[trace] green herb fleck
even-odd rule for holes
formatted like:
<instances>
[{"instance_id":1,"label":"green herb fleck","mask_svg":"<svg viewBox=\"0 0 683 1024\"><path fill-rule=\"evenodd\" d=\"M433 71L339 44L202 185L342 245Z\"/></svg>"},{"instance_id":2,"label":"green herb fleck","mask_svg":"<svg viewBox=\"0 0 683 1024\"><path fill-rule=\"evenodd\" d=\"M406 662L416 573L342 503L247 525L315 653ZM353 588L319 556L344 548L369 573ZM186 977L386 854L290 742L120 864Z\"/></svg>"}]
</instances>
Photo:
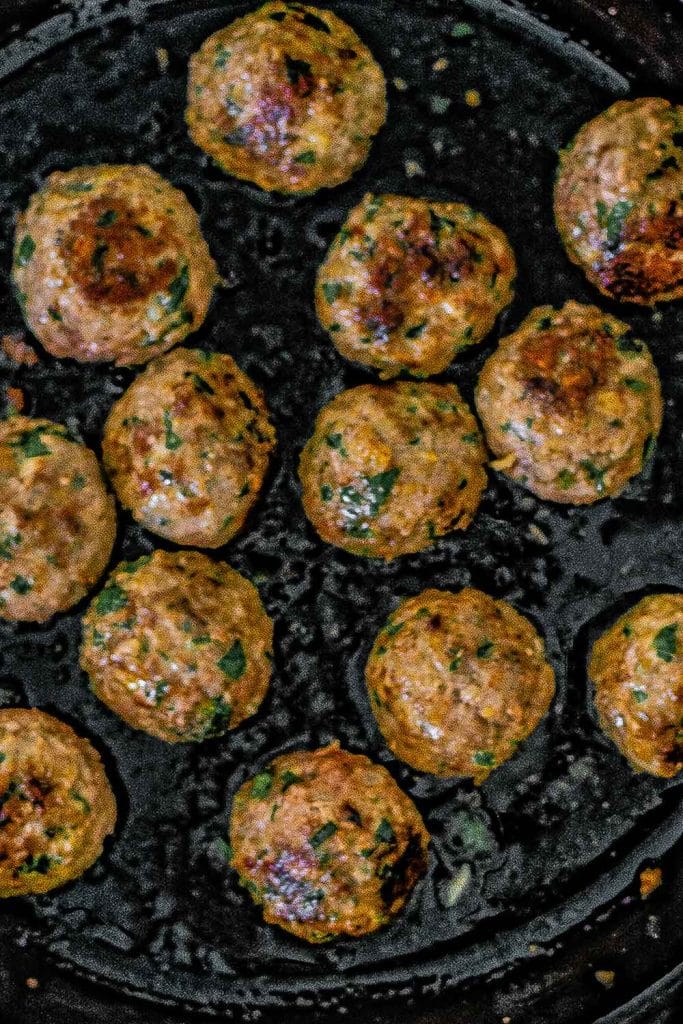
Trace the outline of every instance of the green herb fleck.
<instances>
[{"instance_id":1,"label":"green herb fleck","mask_svg":"<svg viewBox=\"0 0 683 1024\"><path fill-rule=\"evenodd\" d=\"M184 265L177 277L172 280L168 287L167 292L159 298L159 302L167 313L172 313L178 310L188 290L189 284L189 270L186 264Z\"/></svg>"},{"instance_id":2,"label":"green herb fleck","mask_svg":"<svg viewBox=\"0 0 683 1024\"><path fill-rule=\"evenodd\" d=\"M342 286L341 282L335 281L330 281L322 283L322 291L327 302L331 304L338 299L342 291Z\"/></svg>"},{"instance_id":3,"label":"green herb fleck","mask_svg":"<svg viewBox=\"0 0 683 1024\"><path fill-rule=\"evenodd\" d=\"M490 751L479 750L474 753L473 761L476 765L484 767L492 767L496 764L494 754Z\"/></svg>"},{"instance_id":4,"label":"green herb fleck","mask_svg":"<svg viewBox=\"0 0 683 1024\"><path fill-rule=\"evenodd\" d=\"M16 265L20 267L24 267L29 263L35 252L36 244L33 238L29 235L25 235L22 239L17 250Z\"/></svg>"},{"instance_id":5,"label":"green herb fleck","mask_svg":"<svg viewBox=\"0 0 683 1024\"><path fill-rule=\"evenodd\" d=\"M374 834L374 839L376 843L385 843L389 844L395 842L396 836L391 824L386 818L382 818Z\"/></svg>"},{"instance_id":6,"label":"green herb fleck","mask_svg":"<svg viewBox=\"0 0 683 1024\"><path fill-rule=\"evenodd\" d=\"M107 614L115 612L126 606L128 601L126 592L116 583L111 583L104 588L95 600L95 609L98 614Z\"/></svg>"},{"instance_id":7,"label":"green herb fleck","mask_svg":"<svg viewBox=\"0 0 683 1024\"><path fill-rule=\"evenodd\" d=\"M30 592L34 586L33 582L22 575L16 575L11 581L9 585L17 594L22 596Z\"/></svg>"},{"instance_id":8,"label":"green herb fleck","mask_svg":"<svg viewBox=\"0 0 683 1024\"><path fill-rule=\"evenodd\" d=\"M96 223L96 227L105 228L111 226L117 219L117 215L116 211L111 209L104 212L99 218Z\"/></svg>"},{"instance_id":9,"label":"green herb fleck","mask_svg":"<svg viewBox=\"0 0 683 1024\"><path fill-rule=\"evenodd\" d=\"M463 39L471 37L475 34L475 29L469 22L459 21L452 26L450 34L453 39Z\"/></svg>"},{"instance_id":10,"label":"green herb fleck","mask_svg":"<svg viewBox=\"0 0 683 1024\"><path fill-rule=\"evenodd\" d=\"M314 150L306 150L296 155L293 160L294 163L306 165L311 165L316 163L316 155Z\"/></svg>"},{"instance_id":11,"label":"green herb fleck","mask_svg":"<svg viewBox=\"0 0 683 1024\"><path fill-rule=\"evenodd\" d=\"M639 704L642 704L648 700L648 693L645 689L641 688L634 688L632 692L634 700Z\"/></svg>"},{"instance_id":12,"label":"green herb fleck","mask_svg":"<svg viewBox=\"0 0 683 1024\"><path fill-rule=\"evenodd\" d=\"M491 656L494 648L494 644L489 640L485 640L477 649L476 653L478 658L487 659Z\"/></svg>"},{"instance_id":13,"label":"green herb fleck","mask_svg":"<svg viewBox=\"0 0 683 1024\"><path fill-rule=\"evenodd\" d=\"M310 845L316 848L320 847L322 843L333 836L337 832L338 828L337 824L331 821L329 821L321 826L309 839Z\"/></svg>"},{"instance_id":14,"label":"green herb fleck","mask_svg":"<svg viewBox=\"0 0 683 1024\"><path fill-rule=\"evenodd\" d=\"M568 490L575 484L576 476L571 470L564 468L557 475L558 484L562 490Z\"/></svg>"},{"instance_id":15,"label":"green herb fleck","mask_svg":"<svg viewBox=\"0 0 683 1024\"><path fill-rule=\"evenodd\" d=\"M182 439L179 435L175 433L172 426L172 422L169 410L165 409L163 413L163 422L165 430L165 445L168 450L177 450L182 444Z\"/></svg>"},{"instance_id":16,"label":"green herb fleck","mask_svg":"<svg viewBox=\"0 0 683 1024\"><path fill-rule=\"evenodd\" d=\"M331 485L327 484L323 484L320 488L321 499L326 502L331 500L333 496L333 489Z\"/></svg>"},{"instance_id":17,"label":"green herb fleck","mask_svg":"<svg viewBox=\"0 0 683 1024\"><path fill-rule=\"evenodd\" d=\"M652 646L660 659L670 664L677 652L677 632L678 626L675 622L660 629L653 639Z\"/></svg>"},{"instance_id":18,"label":"green herb fleck","mask_svg":"<svg viewBox=\"0 0 683 1024\"><path fill-rule=\"evenodd\" d=\"M234 680L240 679L246 669L246 658L242 643L240 639L236 639L228 651L221 657L217 663L218 667L229 677Z\"/></svg>"},{"instance_id":19,"label":"green herb fleck","mask_svg":"<svg viewBox=\"0 0 683 1024\"><path fill-rule=\"evenodd\" d=\"M639 379L627 377L623 379L623 383L632 391L639 394L645 393L648 389L647 383Z\"/></svg>"},{"instance_id":20,"label":"green herb fleck","mask_svg":"<svg viewBox=\"0 0 683 1024\"><path fill-rule=\"evenodd\" d=\"M343 438L341 433L335 433L327 435L326 440L327 445L331 448L338 451L343 458L348 457L348 452L343 443Z\"/></svg>"},{"instance_id":21,"label":"green herb fleck","mask_svg":"<svg viewBox=\"0 0 683 1024\"><path fill-rule=\"evenodd\" d=\"M273 775L269 772L261 772L253 778L251 790L251 797L254 799L263 799L269 796L273 783Z\"/></svg>"},{"instance_id":22,"label":"green herb fleck","mask_svg":"<svg viewBox=\"0 0 683 1024\"><path fill-rule=\"evenodd\" d=\"M413 339L421 337L428 322L427 320L424 320L412 326L405 331L405 337L409 339Z\"/></svg>"}]
</instances>

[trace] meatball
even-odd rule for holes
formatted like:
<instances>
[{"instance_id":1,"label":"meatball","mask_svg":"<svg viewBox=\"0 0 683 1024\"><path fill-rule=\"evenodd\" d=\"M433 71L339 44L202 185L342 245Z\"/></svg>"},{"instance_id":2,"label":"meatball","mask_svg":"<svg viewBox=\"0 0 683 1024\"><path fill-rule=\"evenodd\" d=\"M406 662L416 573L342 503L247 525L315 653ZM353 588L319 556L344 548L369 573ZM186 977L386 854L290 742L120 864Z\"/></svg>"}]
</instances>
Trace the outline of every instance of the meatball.
<instances>
[{"instance_id":1,"label":"meatball","mask_svg":"<svg viewBox=\"0 0 683 1024\"><path fill-rule=\"evenodd\" d=\"M674 106L659 97L617 102L581 128L572 142L561 153L555 192L555 213L558 229L570 259L582 268L589 281L608 297L646 305L683 298L683 106Z\"/></svg>"},{"instance_id":2,"label":"meatball","mask_svg":"<svg viewBox=\"0 0 683 1024\"><path fill-rule=\"evenodd\" d=\"M44 622L57 612L64 611L80 601L95 584L107 565L115 539L116 523L114 500L105 487L97 460L93 452L71 437L66 427L48 420L14 416L0 423L0 616L8 619Z\"/></svg>"},{"instance_id":3,"label":"meatball","mask_svg":"<svg viewBox=\"0 0 683 1024\"><path fill-rule=\"evenodd\" d=\"M286 193L309 193L344 182L366 161L373 138L386 120L386 83L381 69L354 31L330 11L278 0L260 7L209 37L190 61L186 118L192 140L229 174L255 183L264 189Z\"/></svg>"},{"instance_id":4,"label":"meatball","mask_svg":"<svg viewBox=\"0 0 683 1024\"><path fill-rule=\"evenodd\" d=\"M429 836L416 806L399 788L387 770L364 757L341 750L336 743L322 749L289 753L275 759L268 769L245 783L235 796L230 823L232 865L255 902L262 906L264 920L310 942L325 942L341 935L358 936L372 932L388 923L404 906L412 890L427 868Z\"/></svg>"},{"instance_id":5,"label":"meatball","mask_svg":"<svg viewBox=\"0 0 683 1024\"><path fill-rule=\"evenodd\" d=\"M143 363L172 347L203 323L217 278L216 267L201 232L199 218L185 196L147 166L99 165L53 173L18 219L14 252L13 281L28 326L51 355L87 362L113 360L117 365Z\"/></svg>"},{"instance_id":6,"label":"meatball","mask_svg":"<svg viewBox=\"0 0 683 1024\"><path fill-rule=\"evenodd\" d=\"M481 214L462 204L409 198L405 196L368 194L351 212L317 274L316 305L319 318L342 356L376 368L384 379L405 371L421 378L443 371L459 351L481 341L491 330L500 311L511 302L516 269L514 256L505 236Z\"/></svg>"},{"instance_id":7,"label":"meatball","mask_svg":"<svg viewBox=\"0 0 683 1024\"><path fill-rule=\"evenodd\" d=\"M322 539L354 554L387 559L421 550L451 530L466 528L474 516L487 481L484 449L476 421L454 385L397 383L388 385L363 385L338 394L318 415L313 435L302 452L299 468L304 509Z\"/></svg>"},{"instance_id":8,"label":"meatball","mask_svg":"<svg viewBox=\"0 0 683 1024\"><path fill-rule=\"evenodd\" d=\"M104 464L121 502L144 527L179 544L213 547L221 546L239 531L258 496L276 439L261 392L228 355L179 348L153 362L114 406L105 425L103 448Z\"/></svg>"},{"instance_id":9,"label":"meatball","mask_svg":"<svg viewBox=\"0 0 683 1024\"><path fill-rule=\"evenodd\" d=\"M440 776L470 776L480 785L495 767L508 760L546 714L554 694L554 672L545 659L544 644L533 625L509 604L468 587L457 593L429 589L402 602L378 635L366 666L366 680L372 709L385 740L394 754L417 770Z\"/></svg>"},{"instance_id":10,"label":"meatball","mask_svg":"<svg viewBox=\"0 0 683 1024\"><path fill-rule=\"evenodd\" d=\"M586 306L570 301L559 312L549 305L534 309L515 332L501 340L499 347L483 366L476 392L476 405L489 445L500 461L492 464L543 499L570 504L589 504L605 497L618 495L651 455L661 425L663 408L658 374L646 345L631 336L628 325L592 306Z\"/></svg>"},{"instance_id":11,"label":"meatball","mask_svg":"<svg viewBox=\"0 0 683 1024\"><path fill-rule=\"evenodd\" d=\"M645 597L616 621L594 644L589 665L589 673L595 688L595 701L602 727L635 770L666 778L675 777L683 768L683 594L667 593Z\"/></svg>"},{"instance_id":12,"label":"meatball","mask_svg":"<svg viewBox=\"0 0 683 1024\"><path fill-rule=\"evenodd\" d=\"M94 694L131 726L170 743L199 741L225 733L256 712L265 696L271 675L273 626L253 585L225 563L214 562L198 552L182 551L171 553L158 550L151 555L118 566L84 616L80 666L88 673Z\"/></svg>"},{"instance_id":13,"label":"meatball","mask_svg":"<svg viewBox=\"0 0 683 1024\"><path fill-rule=\"evenodd\" d=\"M101 856L104 839L113 832L116 820L116 803L98 753L87 740L79 736L66 724L39 709L0 709L0 897L43 893L78 877Z\"/></svg>"}]
</instances>

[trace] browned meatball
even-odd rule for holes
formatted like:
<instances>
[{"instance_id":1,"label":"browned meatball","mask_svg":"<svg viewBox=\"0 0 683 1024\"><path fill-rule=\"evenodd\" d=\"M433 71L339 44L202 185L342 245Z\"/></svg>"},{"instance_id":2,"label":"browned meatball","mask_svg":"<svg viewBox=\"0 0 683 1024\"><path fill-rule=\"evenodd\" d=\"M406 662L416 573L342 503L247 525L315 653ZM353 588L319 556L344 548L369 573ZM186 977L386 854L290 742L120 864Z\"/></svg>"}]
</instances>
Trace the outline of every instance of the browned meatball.
<instances>
[{"instance_id":1,"label":"browned meatball","mask_svg":"<svg viewBox=\"0 0 683 1024\"><path fill-rule=\"evenodd\" d=\"M555 193L555 214L559 232L569 257L583 269L590 282L608 297L647 305L683 297L683 106L674 106L662 98L643 98L618 102L583 126L570 144L561 153Z\"/></svg>"},{"instance_id":2,"label":"browned meatball","mask_svg":"<svg viewBox=\"0 0 683 1024\"><path fill-rule=\"evenodd\" d=\"M563 503L588 504L605 497L618 495L651 455L660 429L663 409L658 374L646 344L632 337L626 324L592 306L569 302L559 311L550 306L536 307L514 333L502 339L499 348L487 361L481 373L476 392L476 405L490 447L500 461L492 464L542 498Z\"/></svg>"},{"instance_id":3,"label":"browned meatball","mask_svg":"<svg viewBox=\"0 0 683 1024\"><path fill-rule=\"evenodd\" d=\"M43 622L58 612L66 610L81 600L102 574L110 556L116 533L116 518L113 498L106 490L97 460L93 452L71 437L66 427L48 420L14 416L0 423L0 616L9 619Z\"/></svg>"},{"instance_id":4,"label":"browned meatball","mask_svg":"<svg viewBox=\"0 0 683 1024\"><path fill-rule=\"evenodd\" d=\"M198 741L225 733L256 712L266 694L271 674L273 627L253 584L223 562L214 562L199 552L185 551L170 553L158 550L151 555L117 567L84 616L81 666L89 674L92 691L131 726L170 743Z\"/></svg>"},{"instance_id":5,"label":"browned meatball","mask_svg":"<svg viewBox=\"0 0 683 1024\"><path fill-rule=\"evenodd\" d=\"M386 119L386 86L382 71L354 31L329 10L276 0L238 19L208 38L190 62L186 119L192 139L229 174L254 182L265 189L287 193L310 192L344 182L366 160L372 140Z\"/></svg>"},{"instance_id":6,"label":"browned meatball","mask_svg":"<svg viewBox=\"0 0 683 1024\"><path fill-rule=\"evenodd\" d=\"M323 942L342 935L358 936L372 932L388 923L404 906L416 882L426 872L429 837L418 810L385 770L364 756L351 754L334 745L313 751L299 751L277 757L267 769L244 784L234 798L230 827L232 864L255 902L262 906L264 920L310 942Z\"/></svg>"},{"instance_id":7,"label":"browned meatball","mask_svg":"<svg viewBox=\"0 0 683 1024\"><path fill-rule=\"evenodd\" d=\"M37 709L0 709L0 897L42 893L77 878L101 855L104 839L113 831L116 819L115 800L98 754L88 741L77 735L68 725Z\"/></svg>"},{"instance_id":8,"label":"browned meatball","mask_svg":"<svg viewBox=\"0 0 683 1024\"><path fill-rule=\"evenodd\" d=\"M388 559L423 549L451 530L466 528L475 514L486 482L485 453L475 419L454 385L400 383L382 386L364 385L341 393L320 412L313 435L303 450L299 467L305 512L323 539L354 554Z\"/></svg>"},{"instance_id":9,"label":"browned meatball","mask_svg":"<svg viewBox=\"0 0 683 1024\"><path fill-rule=\"evenodd\" d=\"M418 770L441 776L471 776L479 785L494 768L510 758L547 712L554 693L554 672L545 659L544 644L532 624L507 603L492 598L478 590L468 588L455 593L430 589L402 602L377 637L366 668L366 680L372 709L387 743L395 755Z\"/></svg>"},{"instance_id":10,"label":"browned meatball","mask_svg":"<svg viewBox=\"0 0 683 1024\"><path fill-rule=\"evenodd\" d=\"M218 276L196 214L185 196L147 166L99 165L52 173L41 190L33 195L26 211L19 216L15 238L13 281L28 326L51 354L85 361L113 360L118 364L144 363L175 345L203 323Z\"/></svg>"},{"instance_id":11,"label":"browned meatball","mask_svg":"<svg viewBox=\"0 0 683 1024\"><path fill-rule=\"evenodd\" d=\"M635 770L666 778L675 777L683 768L683 594L669 593L646 597L619 618L594 644L588 672L595 686L595 701L602 727Z\"/></svg>"},{"instance_id":12,"label":"browned meatball","mask_svg":"<svg viewBox=\"0 0 683 1024\"><path fill-rule=\"evenodd\" d=\"M368 194L350 213L317 275L316 304L319 319L343 356L376 368L384 379L406 371L419 378L443 371L459 351L481 341L491 330L498 314L513 298L512 287L516 271L514 256L505 235L482 215L464 204L416 199L405 196Z\"/></svg>"},{"instance_id":13,"label":"browned meatball","mask_svg":"<svg viewBox=\"0 0 683 1024\"><path fill-rule=\"evenodd\" d=\"M276 439L262 393L228 355L179 348L151 363L113 407L105 426L103 450L104 464L121 502L144 527L179 544L214 547L224 544L241 529L259 493Z\"/></svg>"}]
</instances>

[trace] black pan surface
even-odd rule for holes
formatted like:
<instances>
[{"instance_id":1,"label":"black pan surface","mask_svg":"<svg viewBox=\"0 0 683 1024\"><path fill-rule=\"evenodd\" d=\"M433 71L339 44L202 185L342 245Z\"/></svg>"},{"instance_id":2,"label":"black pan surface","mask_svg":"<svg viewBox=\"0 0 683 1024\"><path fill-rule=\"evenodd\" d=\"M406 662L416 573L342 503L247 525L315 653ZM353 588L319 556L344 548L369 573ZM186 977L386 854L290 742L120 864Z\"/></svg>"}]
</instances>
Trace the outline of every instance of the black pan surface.
<instances>
[{"instance_id":1,"label":"black pan surface","mask_svg":"<svg viewBox=\"0 0 683 1024\"><path fill-rule=\"evenodd\" d=\"M514 327L534 304L598 299L564 255L552 224L551 195L557 148L585 121L617 98L655 90L680 100L682 19L677 5L647 5L642 28L594 3L529 5L501 0L329 2L368 42L388 75L390 115L365 167L344 187L309 198L278 198L223 176L188 140L183 121L186 60L207 35L253 5L211 0L72 0L52 4L0 3L0 330L21 327L8 280L14 217L48 172L80 163L145 161L186 191L197 210L225 281L205 325L190 343L231 353L266 392L281 440L274 469L246 531L218 554L255 581L276 624L275 675L260 713L224 739L189 748L169 747L125 726L91 695L77 666L81 607L42 627L0 624L0 705L37 705L69 721L101 750L117 793L121 822L102 860L79 882L34 900L5 901L0 911L0 1021L17 1022L164 1021L208 1014L255 1020L328 1020L356 1012L371 1020L483 1022L502 1020L583 1024L623 1004L657 979L660 987L610 1021L646 1021L658 998L679 1023L676 965L683 962L683 883L677 850L683 831L683 784L634 775L597 727L586 677L586 652L598 632L645 592L683 588L681 414L683 312L678 304L651 311L601 302L649 341L662 377L667 415L654 463L618 500L570 510L541 502L494 474L472 529L388 566L354 558L323 544L303 518L294 468L317 411L339 390L373 378L341 360L316 322L312 300L314 273L347 211L369 189L470 201L508 233L519 259L518 297L485 344L461 357L445 374L470 400L476 375L500 334ZM221 850L231 796L246 777L281 751L335 739L384 763L419 806L434 837L430 871L402 917L377 936L313 948L266 926L227 868ZM481 786L420 776L395 760L382 743L365 700L361 672L375 633L399 599L430 586L456 589L469 583L511 602L539 624L557 675L558 693L550 715L518 754ZM41 365L29 368L1 362L2 383L24 389L28 412L64 421L98 451L103 418L134 372L54 360L39 350ZM163 546L121 513L114 562ZM664 865L664 886L645 904L638 898L638 870L654 862ZM444 906L444 886L456 873L468 882L455 907ZM611 990L594 978L601 969L616 972ZM464 102L469 88L482 95L477 109ZM461 21L473 26L471 36L452 31Z\"/></svg>"}]
</instances>

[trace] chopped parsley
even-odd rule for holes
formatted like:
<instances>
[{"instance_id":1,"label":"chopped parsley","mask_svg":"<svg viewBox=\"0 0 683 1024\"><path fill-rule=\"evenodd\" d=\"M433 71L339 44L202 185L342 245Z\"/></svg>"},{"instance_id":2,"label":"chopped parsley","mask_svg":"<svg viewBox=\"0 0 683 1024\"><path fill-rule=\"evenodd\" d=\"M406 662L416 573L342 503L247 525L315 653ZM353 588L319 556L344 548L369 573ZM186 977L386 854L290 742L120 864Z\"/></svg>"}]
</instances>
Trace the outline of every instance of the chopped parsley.
<instances>
[{"instance_id":1,"label":"chopped parsley","mask_svg":"<svg viewBox=\"0 0 683 1024\"><path fill-rule=\"evenodd\" d=\"M639 394L644 393L648 390L648 385L643 381L639 379L626 377L623 381L626 386L632 391Z\"/></svg>"},{"instance_id":2,"label":"chopped parsley","mask_svg":"<svg viewBox=\"0 0 683 1024\"><path fill-rule=\"evenodd\" d=\"M323 825L310 837L309 841L310 845L317 849L323 843L330 838L337 832L338 828L337 824L331 821L329 821Z\"/></svg>"},{"instance_id":3,"label":"chopped parsley","mask_svg":"<svg viewBox=\"0 0 683 1024\"><path fill-rule=\"evenodd\" d=\"M273 783L273 775L269 772L262 772L253 777L251 792L251 797L255 799L264 799L270 794Z\"/></svg>"},{"instance_id":4,"label":"chopped parsley","mask_svg":"<svg viewBox=\"0 0 683 1024\"><path fill-rule=\"evenodd\" d=\"M126 606L128 601L126 592L116 583L111 583L102 590L95 601L95 609L98 614L107 614L115 612Z\"/></svg>"},{"instance_id":5,"label":"chopped parsley","mask_svg":"<svg viewBox=\"0 0 683 1024\"><path fill-rule=\"evenodd\" d=\"M341 433L335 433L327 435L326 440L327 445L334 450L337 450L342 457L348 457L348 452L343 443L343 438Z\"/></svg>"},{"instance_id":6,"label":"chopped parsley","mask_svg":"<svg viewBox=\"0 0 683 1024\"><path fill-rule=\"evenodd\" d=\"M296 155L293 160L294 163L306 165L311 165L316 163L316 156L315 151L308 149Z\"/></svg>"},{"instance_id":7,"label":"chopped parsley","mask_svg":"<svg viewBox=\"0 0 683 1024\"><path fill-rule=\"evenodd\" d=\"M303 781L303 777L289 770L285 770L280 777L281 791L284 793L291 785Z\"/></svg>"},{"instance_id":8,"label":"chopped parsley","mask_svg":"<svg viewBox=\"0 0 683 1024\"><path fill-rule=\"evenodd\" d=\"M677 652L677 634L678 626L676 623L672 623L659 630L652 642L652 646L660 659L670 664Z\"/></svg>"},{"instance_id":9,"label":"chopped parsley","mask_svg":"<svg viewBox=\"0 0 683 1024\"><path fill-rule=\"evenodd\" d=\"M330 281L322 283L322 291L327 302L331 304L339 297L342 291L342 286L341 282L335 281Z\"/></svg>"},{"instance_id":10,"label":"chopped parsley","mask_svg":"<svg viewBox=\"0 0 683 1024\"><path fill-rule=\"evenodd\" d=\"M491 655L494 648L494 644L489 640L484 640L480 646L477 649L476 653L478 658L484 659L488 659Z\"/></svg>"},{"instance_id":11,"label":"chopped parsley","mask_svg":"<svg viewBox=\"0 0 683 1024\"><path fill-rule=\"evenodd\" d=\"M182 438L174 432L171 418L169 410L165 409L163 413L163 421L165 432L165 445L168 450L177 450L182 444Z\"/></svg>"},{"instance_id":12,"label":"chopped parsley","mask_svg":"<svg viewBox=\"0 0 683 1024\"><path fill-rule=\"evenodd\" d=\"M29 263L35 252L36 244L33 238L29 235L25 235L20 242L17 250L16 265L20 267L24 267Z\"/></svg>"},{"instance_id":13,"label":"chopped parsley","mask_svg":"<svg viewBox=\"0 0 683 1024\"><path fill-rule=\"evenodd\" d=\"M385 843L389 844L395 842L396 836L390 822L386 818L382 818L375 832L374 837L376 843Z\"/></svg>"},{"instance_id":14,"label":"chopped parsley","mask_svg":"<svg viewBox=\"0 0 683 1024\"><path fill-rule=\"evenodd\" d=\"M181 269L177 277L172 280L168 287L167 293L160 297L159 302L167 313L172 313L178 310L187 292L189 285L189 270L186 264Z\"/></svg>"},{"instance_id":15,"label":"chopped parsley","mask_svg":"<svg viewBox=\"0 0 683 1024\"><path fill-rule=\"evenodd\" d=\"M96 227L104 228L109 227L114 224L118 216L115 210L108 209L99 218L96 223Z\"/></svg>"},{"instance_id":16,"label":"chopped parsley","mask_svg":"<svg viewBox=\"0 0 683 1024\"><path fill-rule=\"evenodd\" d=\"M479 750L474 753L473 757L473 761L476 765L484 767L491 767L495 766L496 761L493 753L490 751Z\"/></svg>"},{"instance_id":17,"label":"chopped parsley","mask_svg":"<svg viewBox=\"0 0 683 1024\"><path fill-rule=\"evenodd\" d=\"M9 585L17 594L22 596L30 592L34 586L33 582L22 575L16 575L11 581Z\"/></svg>"},{"instance_id":18,"label":"chopped parsley","mask_svg":"<svg viewBox=\"0 0 683 1024\"><path fill-rule=\"evenodd\" d=\"M421 337L428 322L427 320L423 320L407 329L405 332L405 337L409 339L413 339Z\"/></svg>"},{"instance_id":19,"label":"chopped parsley","mask_svg":"<svg viewBox=\"0 0 683 1024\"><path fill-rule=\"evenodd\" d=\"M218 667L229 677L234 680L240 679L246 669L246 658L242 643L240 639L236 639L228 651L221 657L217 663Z\"/></svg>"}]
</instances>

